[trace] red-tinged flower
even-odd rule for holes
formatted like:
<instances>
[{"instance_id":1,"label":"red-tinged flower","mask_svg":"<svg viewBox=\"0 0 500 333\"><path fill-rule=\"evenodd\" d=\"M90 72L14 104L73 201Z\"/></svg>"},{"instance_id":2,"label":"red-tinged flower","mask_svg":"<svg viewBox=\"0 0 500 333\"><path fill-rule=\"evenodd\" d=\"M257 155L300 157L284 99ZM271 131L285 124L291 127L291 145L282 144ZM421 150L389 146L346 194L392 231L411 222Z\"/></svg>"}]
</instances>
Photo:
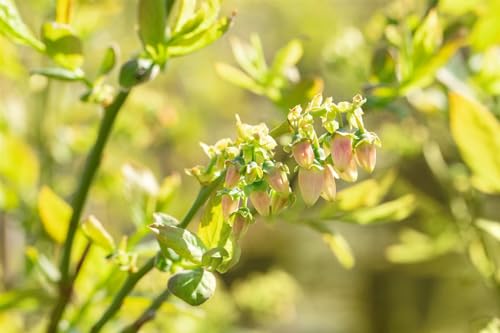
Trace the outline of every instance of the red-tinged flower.
<instances>
[{"instance_id":1,"label":"red-tinged flower","mask_svg":"<svg viewBox=\"0 0 500 333\"><path fill-rule=\"evenodd\" d=\"M286 172L278 168L274 168L271 172L266 175L266 179L269 184L276 192L283 193L287 193L289 190L289 181L287 177Z\"/></svg>"},{"instance_id":2,"label":"red-tinged flower","mask_svg":"<svg viewBox=\"0 0 500 333\"><path fill-rule=\"evenodd\" d=\"M293 155L298 165L302 167L307 169L311 167L314 161L314 152L311 143L308 141L303 141L294 145L292 149Z\"/></svg>"},{"instance_id":3,"label":"red-tinged flower","mask_svg":"<svg viewBox=\"0 0 500 333\"><path fill-rule=\"evenodd\" d=\"M279 193L277 192L273 194L271 201L271 213L275 215L278 214L288 206L290 201L290 193Z\"/></svg>"},{"instance_id":4,"label":"red-tinged flower","mask_svg":"<svg viewBox=\"0 0 500 333\"><path fill-rule=\"evenodd\" d=\"M315 169L316 168L306 169L300 168L298 176L299 183L299 187L304 201L308 206L312 206L318 199L321 193L323 186L324 180L323 171Z\"/></svg>"},{"instance_id":5,"label":"red-tinged flower","mask_svg":"<svg viewBox=\"0 0 500 333\"><path fill-rule=\"evenodd\" d=\"M371 143L363 142L357 146L355 150L356 154L356 159L359 165L366 171L370 173L374 170L376 162L376 149L375 144Z\"/></svg>"},{"instance_id":6,"label":"red-tinged flower","mask_svg":"<svg viewBox=\"0 0 500 333\"><path fill-rule=\"evenodd\" d=\"M246 232L248 229L248 223L247 219L242 216L238 214L237 214L235 218L233 223L232 230L233 234L237 240L241 238Z\"/></svg>"},{"instance_id":7,"label":"red-tinged flower","mask_svg":"<svg viewBox=\"0 0 500 333\"><path fill-rule=\"evenodd\" d=\"M233 199L231 196L227 195L222 195L221 201L223 218L226 220L227 219L228 219L231 214L238 210L239 204L240 199Z\"/></svg>"},{"instance_id":8,"label":"red-tinged flower","mask_svg":"<svg viewBox=\"0 0 500 333\"><path fill-rule=\"evenodd\" d=\"M351 163L354 159L353 149L352 142L352 138L347 135L343 135L336 133L332 139L330 148L334 166L339 172L343 172L349 168Z\"/></svg>"},{"instance_id":9,"label":"red-tinged flower","mask_svg":"<svg viewBox=\"0 0 500 333\"><path fill-rule=\"evenodd\" d=\"M336 197L336 183L335 178L338 178L337 174L331 165L326 165L324 171L323 175L324 179L321 195L325 200L330 201L334 201Z\"/></svg>"},{"instance_id":10,"label":"red-tinged flower","mask_svg":"<svg viewBox=\"0 0 500 333\"><path fill-rule=\"evenodd\" d=\"M257 211L261 216L267 216L271 213L270 212L271 199L269 195L266 191L257 191L250 193L249 197L252 204Z\"/></svg>"},{"instance_id":11,"label":"red-tinged flower","mask_svg":"<svg viewBox=\"0 0 500 333\"><path fill-rule=\"evenodd\" d=\"M238 183L240 179L240 173L239 168L238 166L234 164L230 164L227 168L224 186L229 189L234 188Z\"/></svg>"},{"instance_id":12,"label":"red-tinged flower","mask_svg":"<svg viewBox=\"0 0 500 333\"><path fill-rule=\"evenodd\" d=\"M348 182L354 182L356 181L358 176L358 172L356 163L353 159L349 165L344 171L339 174L341 179Z\"/></svg>"}]
</instances>

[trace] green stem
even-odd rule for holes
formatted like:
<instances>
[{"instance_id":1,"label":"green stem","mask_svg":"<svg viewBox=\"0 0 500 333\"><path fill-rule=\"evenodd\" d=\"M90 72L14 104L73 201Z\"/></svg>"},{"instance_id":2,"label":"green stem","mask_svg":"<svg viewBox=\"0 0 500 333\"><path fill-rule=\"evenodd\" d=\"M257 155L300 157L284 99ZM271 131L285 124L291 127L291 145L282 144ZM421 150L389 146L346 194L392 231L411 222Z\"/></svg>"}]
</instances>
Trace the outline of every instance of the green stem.
<instances>
[{"instance_id":1,"label":"green stem","mask_svg":"<svg viewBox=\"0 0 500 333\"><path fill-rule=\"evenodd\" d=\"M101 123L96 141L87 159L80 182L72 202L72 213L64 246L59 269L60 269L61 277L59 288L59 299L52 313L48 328L46 333L53 333L57 332L59 322L70 299L72 294L73 284L78 272L71 276L69 270L71 257L72 247L78 226L88 193L100 164L102 158L102 154L119 111L128 97L129 90L121 90L112 103L104 109L104 116Z\"/></svg>"},{"instance_id":2,"label":"green stem","mask_svg":"<svg viewBox=\"0 0 500 333\"><path fill-rule=\"evenodd\" d=\"M224 177L220 176L213 181L213 182L208 185L201 188L194 202L189 210L179 225L180 228L186 228L189 224L198 211L205 203L208 199L210 195L217 187L220 183Z\"/></svg>"},{"instance_id":3,"label":"green stem","mask_svg":"<svg viewBox=\"0 0 500 333\"><path fill-rule=\"evenodd\" d=\"M130 275L114 298L111 304L95 325L91 329L90 333L98 333L102 328L118 311L123 303L124 300L132 290L140 279L150 271L154 267L156 256L153 256L139 270L138 272ZM215 190L222 180L224 176L220 176L210 184L201 188L193 204L179 225L180 228L186 228L198 211L205 203L208 199L211 193ZM161 306L161 303L155 306Z\"/></svg>"},{"instance_id":4,"label":"green stem","mask_svg":"<svg viewBox=\"0 0 500 333\"><path fill-rule=\"evenodd\" d=\"M106 311L101 317L97 323L91 328L90 333L95 333L99 332L106 323L110 319L116 314L121 307L125 298L132 290L140 279L148 273L153 268L155 264L156 256L153 256L136 272L129 275L121 288L114 298L113 301Z\"/></svg>"},{"instance_id":5,"label":"green stem","mask_svg":"<svg viewBox=\"0 0 500 333\"><path fill-rule=\"evenodd\" d=\"M169 298L170 294L169 290L167 288L153 300L149 307L131 324L124 329L123 329L121 333L133 333L138 332L143 325L155 317L157 311L165 301Z\"/></svg>"}]
</instances>

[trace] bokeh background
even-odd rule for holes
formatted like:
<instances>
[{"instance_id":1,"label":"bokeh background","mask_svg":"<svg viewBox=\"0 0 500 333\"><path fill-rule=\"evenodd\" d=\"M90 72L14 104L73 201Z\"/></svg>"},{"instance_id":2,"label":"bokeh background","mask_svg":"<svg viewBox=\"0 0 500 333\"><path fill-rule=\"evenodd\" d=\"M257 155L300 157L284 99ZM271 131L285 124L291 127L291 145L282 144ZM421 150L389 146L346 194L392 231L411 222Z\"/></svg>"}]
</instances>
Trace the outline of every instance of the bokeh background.
<instances>
[{"instance_id":1,"label":"bokeh background","mask_svg":"<svg viewBox=\"0 0 500 333\"><path fill-rule=\"evenodd\" d=\"M357 261L352 269L342 267L318 233L299 222L320 212L334 212L338 206L322 203L306 216L301 202L283 216L267 220L259 219L244 238L240 263L230 272L219 277L216 296L199 308L192 308L176 300L163 306L155 321L145 326L143 332L314 332L380 333L443 332L479 332L500 310L499 286L479 272L468 242L470 227L458 227L470 202L474 202L473 216L494 220L500 218L499 195L479 193L470 186L468 171L450 134L446 85L436 81L385 104L369 104L365 109L367 126L379 134L383 143L374 175L361 174L361 180L376 179L353 194L362 204L350 203L356 210L410 195L410 203L368 225L329 218L327 224L347 240ZM236 65L231 49L231 38L247 41L253 33L260 36L267 60L271 61L276 51L293 39L301 41L305 55L297 66L302 79L323 78L323 93L336 101L349 100L377 80L372 61L388 18L409 17L413 25L421 23L429 4L425 1L301 0L226 0L223 13L236 12L234 25L220 41L192 55L170 61L164 73L152 82L135 89L118 120L86 211L96 214L117 241L145 221L144 200L166 177L173 185L163 210L179 218L187 211L199 188L197 181L184 173L184 169L207 162L198 142L213 143L223 137L235 137L235 113L246 123L266 122L271 127L284 120L287 109L223 80L216 70L216 63ZM0 151L0 160L9 161L22 189L9 192L5 173L0 178L4 185L2 202L0 332L39 332L54 296L54 287L37 269L37 260L58 257L58 251L47 239L37 215L36 200L39 189L45 184L67 199L78 182L85 153L91 146L100 114L99 108L79 101L84 87L30 75L29 69L44 66L49 61L25 47L18 47L0 36L0 132L16 141L15 157L7 156L8 150ZM95 72L107 46L114 41L121 47L122 62L141 47L135 31L135 1L81 0L76 4L73 25L84 41L85 68L88 73ZM462 81L481 93L482 100L497 118L495 90L488 90L472 69L488 52L499 55L495 41L483 47L465 51L446 62L451 69L463 68ZM441 1L439 11L447 27L461 24L466 33L483 20L492 20L488 1ZM108 332L137 317L153 295L166 286L167 276L156 271L139 284ZM16 1L25 21L34 30L53 16L54 0ZM99 252L93 262L85 266L83 276L97 276L109 264ZM104 295L91 304L85 318L89 326L108 301ZM496 239L483 235L492 258L500 256ZM83 294L97 282L81 278L78 286ZM450 181L443 183L436 174L437 167ZM368 195L381 196L370 205ZM497 22L492 26L498 34L500 27ZM109 82L116 82L116 69ZM490 73L500 69L493 63Z\"/></svg>"}]
</instances>

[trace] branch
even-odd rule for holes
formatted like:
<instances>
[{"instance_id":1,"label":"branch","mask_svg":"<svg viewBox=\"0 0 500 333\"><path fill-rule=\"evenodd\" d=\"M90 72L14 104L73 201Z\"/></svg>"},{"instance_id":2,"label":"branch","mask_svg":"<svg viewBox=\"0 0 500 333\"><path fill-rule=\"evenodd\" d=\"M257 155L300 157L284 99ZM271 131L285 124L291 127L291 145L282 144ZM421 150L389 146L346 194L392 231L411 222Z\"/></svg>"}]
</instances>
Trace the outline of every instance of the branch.
<instances>
[{"instance_id":1,"label":"branch","mask_svg":"<svg viewBox=\"0 0 500 333\"><path fill-rule=\"evenodd\" d=\"M169 297L170 293L167 287L164 291L155 298L147 309L130 325L123 329L121 333L133 333L138 332L143 325L149 321L153 320L156 315L156 312Z\"/></svg>"}]
</instances>

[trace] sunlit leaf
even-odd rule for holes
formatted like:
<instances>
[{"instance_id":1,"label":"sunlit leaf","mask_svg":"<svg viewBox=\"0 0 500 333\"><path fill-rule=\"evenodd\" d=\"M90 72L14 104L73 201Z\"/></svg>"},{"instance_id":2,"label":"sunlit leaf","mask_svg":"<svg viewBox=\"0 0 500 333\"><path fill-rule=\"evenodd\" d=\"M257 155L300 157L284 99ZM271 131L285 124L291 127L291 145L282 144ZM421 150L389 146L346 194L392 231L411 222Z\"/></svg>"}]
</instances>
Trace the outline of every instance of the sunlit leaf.
<instances>
[{"instance_id":1,"label":"sunlit leaf","mask_svg":"<svg viewBox=\"0 0 500 333\"><path fill-rule=\"evenodd\" d=\"M110 253L112 253L116 248L114 240L98 219L92 215L91 215L81 223L81 228L84 233L92 242L101 247Z\"/></svg>"},{"instance_id":2,"label":"sunlit leaf","mask_svg":"<svg viewBox=\"0 0 500 333\"><path fill-rule=\"evenodd\" d=\"M0 134L0 151L2 156L0 159L0 180L3 179L2 183L11 185L15 189L20 191L33 189L37 183L39 175L39 163L37 158L30 146L18 138L11 136Z\"/></svg>"},{"instance_id":3,"label":"sunlit leaf","mask_svg":"<svg viewBox=\"0 0 500 333\"><path fill-rule=\"evenodd\" d=\"M75 34L70 26L53 22L48 22L42 25L42 39L46 46L47 54L58 64L68 69L73 70L81 67L83 63L83 53L81 40Z\"/></svg>"},{"instance_id":4,"label":"sunlit leaf","mask_svg":"<svg viewBox=\"0 0 500 333\"><path fill-rule=\"evenodd\" d=\"M264 94L264 89L256 82L249 76L238 69L232 66L222 63L217 63L216 66L217 73L224 79L233 84L241 88L246 89L256 94L260 95Z\"/></svg>"},{"instance_id":5,"label":"sunlit leaf","mask_svg":"<svg viewBox=\"0 0 500 333\"><path fill-rule=\"evenodd\" d=\"M176 296L183 300L187 303L194 306L200 305L209 299L214 293L216 286L216 280L214 275L210 272L200 268L193 270L189 270L178 273L171 277L168 283L169 290Z\"/></svg>"},{"instance_id":6,"label":"sunlit leaf","mask_svg":"<svg viewBox=\"0 0 500 333\"><path fill-rule=\"evenodd\" d=\"M56 21L59 23L65 24L69 24L71 19L72 0L57 0L56 11Z\"/></svg>"},{"instance_id":7,"label":"sunlit leaf","mask_svg":"<svg viewBox=\"0 0 500 333\"><path fill-rule=\"evenodd\" d=\"M71 207L61 198L48 187L44 186L39 193L37 204L40 218L44 228L48 235L55 241L60 244L65 240L72 211Z\"/></svg>"},{"instance_id":8,"label":"sunlit leaf","mask_svg":"<svg viewBox=\"0 0 500 333\"><path fill-rule=\"evenodd\" d=\"M497 153L500 151L500 124L496 118L482 105L475 101L455 93L450 93L449 98L450 126L452 135L464 161L471 170L473 174L473 183L478 189L488 192L500 192L500 154Z\"/></svg>"},{"instance_id":9,"label":"sunlit leaf","mask_svg":"<svg viewBox=\"0 0 500 333\"><path fill-rule=\"evenodd\" d=\"M411 229L405 229L400 234L400 243L389 246L386 251L386 255L389 261L397 263L414 263L429 260L447 253L456 250L459 245L460 240L456 234L451 232L444 232L436 237L432 238L424 233Z\"/></svg>"},{"instance_id":10,"label":"sunlit leaf","mask_svg":"<svg viewBox=\"0 0 500 333\"><path fill-rule=\"evenodd\" d=\"M494 274L495 270L494 263L490 261L488 256L487 251L483 243L479 239L475 239L469 243L468 248L468 252L470 260L476 268L484 277L489 278Z\"/></svg>"},{"instance_id":11,"label":"sunlit leaf","mask_svg":"<svg viewBox=\"0 0 500 333\"><path fill-rule=\"evenodd\" d=\"M179 0L178 2L177 0L178 8L178 12L176 17L173 22L172 27L171 27L174 34L181 29L184 24L191 18L195 10L196 6L196 0Z\"/></svg>"},{"instance_id":12,"label":"sunlit leaf","mask_svg":"<svg viewBox=\"0 0 500 333\"><path fill-rule=\"evenodd\" d=\"M285 70L291 67L296 65L302 57L303 53L302 43L298 40L294 39L289 42L288 44L278 51L274 59L272 66L270 70L273 75L277 75L281 76L285 74Z\"/></svg>"},{"instance_id":13,"label":"sunlit leaf","mask_svg":"<svg viewBox=\"0 0 500 333\"><path fill-rule=\"evenodd\" d=\"M34 37L32 33L22 20L16 7L13 0L0 0L0 33L15 42L33 47L37 50L42 52L46 49L39 40Z\"/></svg>"},{"instance_id":14,"label":"sunlit leaf","mask_svg":"<svg viewBox=\"0 0 500 333\"><path fill-rule=\"evenodd\" d=\"M479 219L476 221L476 225L497 240L500 241L500 222L492 221L484 219Z\"/></svg>"},{"instance_id":15,"label":"sunlit leaf","mask_svg":"<svg viewBox=\"0 0 500 333\"><path fill-rule=\"evenodd\" d=\"M223 247L225 244L230 234L231 230L230 226L224 219L222 212L222 207L221 203L217 201L215 197L212 197L209 201L201 218L198 230L198 235L203 242L208 248Z\"/></svg>"},{"instance_id":16,"label":"sunlit leaf","mask_svg":"<svg viewBox=\"0 0 500 333\"><path fill-rule=\"evenodd\" d=\"M119 51L118 50L118 46L114 45L112 45L107 48L99 69L99 75L105 75L109 73L114 67L117 61Z\"/></svg>"},{"instance_id":17,"label":"sunlit leaf","mask_svg":"<svg viewBox=\"0 0 500 333\"><path fill-rule=\"evenodd\" d=\"M358 224L388 223L401 221L411 215L416 208L416 200L414 195L408 194L397 199L383 203L377 206L359 209L342 217L342 220Z\"/></svg>"},{"instance_id":18,"label":"sunlit leaf","mask_svg":"<svg viewBox=\"0 0 500 333\"><path fill-rule=\"evenodd\" d=\"M55 79L65 81L84 81L85 77L83 71L79 69L73 70L66 69L64 68L51 67L47 68L41 68L32 70L30 73L44 76Z\"/></svg>"},{"instance_id":19,"label":"sunlit leaf","mask_svg":"<svg viewBox=\"0 0 500 333\"><path fill-rule=\"evenodd\" d=\"M355 263L355 259L352 253L352 251L348 243L343 236L337 233L323 233L323 239L328 245L331 250L338 260L345 268L349 269L353 267Z\"/></svg>"},{"instance_id":20,"label":"sunlit leaf","mask_svg":"<svg viewBox=\"0 0 500 333\"><path fill-rule=\"evenodd\" d=\"M165 33L167 17L167 10L164 0L139 0L138 13L139 35L142 42L146 50L154 51L153 58L159 56L162 51L160 50L163 46L165 42Z\"/></svg>"},{"instance_id":21,"label":"sunlit leaf","mask_svg":"<svg viewBox=\"0 0 500 333\"><path fill-rule=\"evenodd\" d=\"M182 56L196 51L202 48L211 44L220 38L229 28L231 24L231 18L224 17L215 24L207 29L191 37L184 39L180 39L168 45L167 51L169 55L173 57Z\"/></svg>"}]
</instances>

